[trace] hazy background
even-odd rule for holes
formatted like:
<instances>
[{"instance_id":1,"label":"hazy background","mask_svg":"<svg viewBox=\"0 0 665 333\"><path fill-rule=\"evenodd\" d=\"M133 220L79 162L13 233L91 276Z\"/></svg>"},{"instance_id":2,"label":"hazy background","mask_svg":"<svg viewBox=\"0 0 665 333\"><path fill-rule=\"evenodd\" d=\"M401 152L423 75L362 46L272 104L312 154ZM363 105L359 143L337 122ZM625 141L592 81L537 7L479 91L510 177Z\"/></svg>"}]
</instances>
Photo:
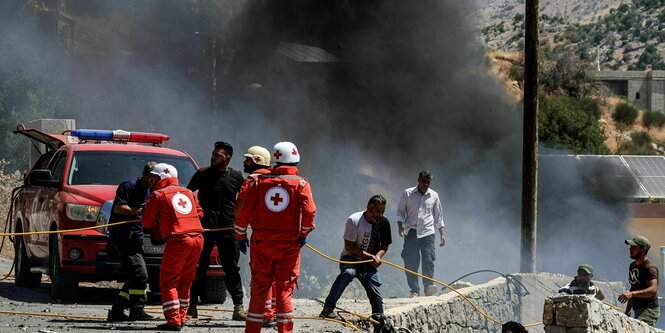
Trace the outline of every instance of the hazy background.
<instances>
[{"instance_id":1,"label":"hazy background","mask_svg":"<svg viewBox=\"0 0 665 333\"><path fill-rule=\"evenodd\" d=\"M230 166L242 170L242 152L253 144L271 148L277 141L293 141L301 152L300 174L310 179L317 207L316 229L308 243L335 257L341 252L344 220L353 212L363 210L370 195L380 192L389 199L386 215L394 223L396 205L404 188L415 186L418 172L426 168L435 174L432 186L442 198L445 213L447 244L437 249L436 278L446 283L474 270L491 269L507 273L519 271L521 164L521 106L507 102L501 87L490 74L482 50L466 21L472 10L467 3L449 0L423 0L413 3L393 0L359 1L294 0L290 1L93 1L85 3L77 38L88 44L67 45L49 25L31 15L18 1L0 3L0 78L4 84L30 77L24 84L50 98L49 116L76 118L78 128L116 129L165 132L173 138L166 146L188 151L202 167L208 165L213 141L224 140L233 144L237 152ZM595 165L581 171L574 163L541 163L538 211L538 270L574 274L579 263L586 262L596 267L595 278L626 281L628 258L626 223L629 213L624 197L630 188L605 175L609 166ZM303 249L302 276L296 296L324 296L338 271L337 266ZM0 96L5 118L29 122L37 112L29 107L43 105L26 97L9 106L7 96ZM382 267L386 296L407 296L408 290L403 273L388 267ZM393 223L394 243L385 259L401 264L402 242ZM476 282L490 280L493 275L478 275L464 279Z\"/></svg>"}]
</instances>

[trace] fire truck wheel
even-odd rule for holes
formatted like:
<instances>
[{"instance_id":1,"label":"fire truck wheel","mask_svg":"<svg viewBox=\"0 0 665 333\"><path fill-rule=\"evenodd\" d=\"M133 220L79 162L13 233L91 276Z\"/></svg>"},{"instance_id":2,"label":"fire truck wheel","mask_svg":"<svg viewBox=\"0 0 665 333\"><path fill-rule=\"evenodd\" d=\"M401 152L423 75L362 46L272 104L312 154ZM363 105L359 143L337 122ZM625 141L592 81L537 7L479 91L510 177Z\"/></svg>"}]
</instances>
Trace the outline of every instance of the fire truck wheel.
<instances>
[{"instance_id":1,"label":"fire truck wheel","mask_svg":"<svg viewBox=\"0 0 665 333\"><path fill-rule=\"evenodd\" d=\"M66 301L70 301L74 299L76 294L76 290L78 287L78 277L76 273L71 271L63 270L61 266L61 262L59 252L58 241L57 236L51 238L50 261L50 270L51 286L50 295L51 299L55 301L59 300Z\"/></svg>"},{"instance_id":2,"label":"fire truck wheel","mask_svg":"<svg viewBox=\"0 0 665 333\"><path fill-rule=\"evenodd\" d=\"M19 287L27 287L31 288L38 287L41 283L41 273L30 273L30 263L22 236L15 236L15 259L15 285ZM21 232L19 228L16 232Z\"/></svg>"},{"instance_id":3,"label":"fire truck wheel","mask_svg":"<svg viewBox=\"0 0 665 333\"><path fill-rule=\"evenodd\" d=\"M213 278L207 278L204 285L204 290L201 296L201 301L204 303L218 304L222 304L226 301L227 293L225 282L223 277L215 277Z\"/></svg>"}]
</instances>

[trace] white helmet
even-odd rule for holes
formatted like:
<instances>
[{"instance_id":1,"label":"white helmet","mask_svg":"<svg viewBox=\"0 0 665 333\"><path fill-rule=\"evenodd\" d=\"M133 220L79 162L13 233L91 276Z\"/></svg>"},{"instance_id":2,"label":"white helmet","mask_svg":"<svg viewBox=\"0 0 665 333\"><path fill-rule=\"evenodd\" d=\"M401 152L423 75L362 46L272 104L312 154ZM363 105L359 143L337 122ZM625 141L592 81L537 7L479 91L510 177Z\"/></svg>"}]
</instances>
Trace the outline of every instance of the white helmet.
<instances>
[{"instance_id":1,"label":"white helmet","mask_svg":"<svg viewBox=\"0 0 665 333\"><path fill-rule=\"evenodd\" d=\"M154 166L154 169L149 173L157 175L160 177L160 180L166 178L177 177L177 171L175 167L169 164L165 163L159 163Z\"/></svg>"},{"instance_id":2,"label":"white helmet","mask_svg":"<svg viewBox=\"0 0 665 333\"><path fill-rule=\"evenodd\" d=\"M262 147L258 146L251 146L244 155L244 157L248 157L252 159L255 164L268 167L270 164L270 152L266 149Z\"/></svg>"},{"instance_id":3,"label":"white helmet","mask_svg":"<svg viewBox=\"0 0 665 333\"><path fill-rule=\"evenodd\" d=\"M300 160L300 154L297 148L293 143L289 142L280 142L274 145L273 151L273 155L275 163L283 163L287 164L294 163L298 163Z\"/></svg>"}]
</instances>

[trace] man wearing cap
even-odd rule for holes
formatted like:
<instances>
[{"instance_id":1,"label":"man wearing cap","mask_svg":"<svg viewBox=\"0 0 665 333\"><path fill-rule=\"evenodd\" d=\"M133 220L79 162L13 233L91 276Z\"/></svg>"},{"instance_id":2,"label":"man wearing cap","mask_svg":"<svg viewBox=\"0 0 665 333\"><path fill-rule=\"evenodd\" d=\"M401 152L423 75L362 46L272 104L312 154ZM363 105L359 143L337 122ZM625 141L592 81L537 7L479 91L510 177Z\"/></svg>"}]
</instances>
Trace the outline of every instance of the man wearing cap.
<instances>
[{"instance_id":1,"label":"man wearing cap","mask_svg":"<svg viewBox=\"0 0 665 333\"><path fill-rule=\"evenodd\" d=\"M593 267L588 264L582 264L578 266L577 275L574 280L567 285L561 288L558 292L561 293L576 295L584 295L595 296L599 300L604 300L605 296L599 288L595 286L591 280L593 276Z\"/></svg>"},{"instance_id":2,"label":"man wearing cap","mask_svg":"<svg viewBox=\"0 0 665 333\"><path fill-rule=\"evenodd\" d=\"M635 260L630 264L629 271L629 275L630 291L622 293L617 299L622 303L627 303L625 314L629 316L632 309L635 318L648 324L654 326L660 315L660 311L657 294L659 273L657 268L647 257L647 253L651 246L650 242L645 236L637 236L630 240L625 240L626 244L630 245L630 258Z\"/></svg>"},{"instance_id":3,"label":"man wearing cap","mask_svg":"<svg viewBox=\"0 0 665 333\"><path fill-rule=\"evenodd\" d=\"M234 310L232 320L242 321L246 320L246 313L243 308L243 296L242 284L238 264L240 256L232 229L235 221L234 210L237 195L243 182L243 178L241 172L228 166L233 154L233 148L231 144L221 141L215 143L210 162L210 167L200 169L193 176L186 187L192 191L198 191L198 198L205 214L201 222L204 228L211 229L228 228L228 230L211 231L204 233L204 246L198 264L196 277L192 285L191 304L188 314L194 318L198 318L197 304L199 296L203 293L206 280L206 273L210 263L210 255L214 246L217 245L222 267L225 273L224 280L228 291L234 304Z\"/></svg>"}]
</instances>

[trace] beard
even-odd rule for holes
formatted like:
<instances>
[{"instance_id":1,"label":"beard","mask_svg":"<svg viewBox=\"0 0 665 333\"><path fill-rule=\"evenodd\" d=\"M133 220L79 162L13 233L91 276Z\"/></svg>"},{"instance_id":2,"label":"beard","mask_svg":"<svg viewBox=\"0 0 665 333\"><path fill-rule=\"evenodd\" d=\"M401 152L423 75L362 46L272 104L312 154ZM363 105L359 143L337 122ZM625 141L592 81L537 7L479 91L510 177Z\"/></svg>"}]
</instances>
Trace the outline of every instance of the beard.
<instances>
[{"instance_id":1,"label":"beard","mask_svg":"<svg viewBox=\"0 0 665 333\"><path fill-rule=\"evenodd\" d=\"M243 171L248 174L252 174L253 173L257 170L264 167L256 164L252 164L248 166L244 166Z\"/></svg>"}]
</instances>

